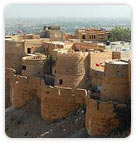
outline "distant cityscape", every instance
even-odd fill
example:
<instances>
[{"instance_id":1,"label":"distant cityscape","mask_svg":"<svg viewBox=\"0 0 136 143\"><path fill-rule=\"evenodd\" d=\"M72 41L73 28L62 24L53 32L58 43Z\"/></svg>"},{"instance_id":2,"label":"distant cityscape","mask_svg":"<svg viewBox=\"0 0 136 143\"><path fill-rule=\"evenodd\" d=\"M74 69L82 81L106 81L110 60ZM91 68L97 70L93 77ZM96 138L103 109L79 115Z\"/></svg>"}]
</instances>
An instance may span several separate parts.
<instances>
[{"instance_id":1,"label":"distant cityscape","mask_svg":"<svg viewBox=\"0 0 136 143\"><path fill-rule=\"evenodd\" d=\"M44 25L57 25L61 26L61 29L69 33L73 34L75 30L75 29L82 28L87 28L91 27L98 28L105 28L106 30L110 30L116 26L122 26L126 28L130 28L131 27L131 23L130 19L122 18L123 19L119 18L120 19L116 18L6 18L5 21L5 34L16 34L18 30L24 31L22 32L25 34L31 33L35 34L38 33L42 31Z\"/></svg>"}]
</instances>

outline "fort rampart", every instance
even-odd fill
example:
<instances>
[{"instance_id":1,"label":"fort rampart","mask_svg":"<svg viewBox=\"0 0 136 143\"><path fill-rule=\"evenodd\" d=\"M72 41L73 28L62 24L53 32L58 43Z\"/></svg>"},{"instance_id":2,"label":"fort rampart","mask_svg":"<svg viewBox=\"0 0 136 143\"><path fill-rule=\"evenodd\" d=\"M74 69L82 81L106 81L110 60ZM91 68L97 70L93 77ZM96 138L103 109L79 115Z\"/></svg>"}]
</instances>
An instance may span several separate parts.
<instances>
[{"instance_id":1,"label":"fort rampart","mask_svg":"<svg viewBox=\"0 0 136 143\"><path fill-rule=\"evenodd\" d=\"M26 76L30 76L33 77L31 76L35 77L33 76L38 77L43 77L44 75L44 65L46 62L47 57L45 55L39 54L36 54L28 56L22 58L22 75Z\"/></svg>"},{"instance_id":2,"label":"fort rampart","mask_svg":"<svg viewBox=\"0 0 136 143\"><path fill-rule=\"evenodd\" d=\"M121 122L120 118L117 113L118 111L122 111L127 108L127 105L125 104L115 104L111 102L105 102L99 101L92 99L87 98L86 109L86 117L85 126L88 132L88 134L95 136L101 135L105 135L106 136L112 132L112 131L120 126L121 126L122 122Z\"/></svg>"},{"instance_id":3,"label":"fort rampart","mask_svg":"<svg viewBox=\"0 0 136 143\"><path fill-rule=\"evenodd\" d=\"M106 62L105 67L104 77L102 83L101 99L104 101L110 100L112 101L116 101L120 103L124 103L130 100L130 89L129 80L128 73L129 75L128 67L128 63L122 61L114 60L112 61L110 61Z\"/></svg>"},{"instance_id":4,"label":"fort rampart","mask_svg":"<svg viewBox=\"0 0 136 143\"><path fill-rule=\"evenodd\" d=\"M51 87L44 85L42 86L41 95L41 114L42 118L46 120L47 121L53 121L65 117L70 113L76 109L82 104L85 104L85 96L87 96L87 94L86 90L80 89L73 90L72 88L61 87Z\"/></svg>"},{"instance_id":5,"label":"fort rampart","mask_svg":"<svg viewBox=\"0 0 136 143\"><path fill-rule=\"evenodd\" d=\"M81 104L85 104L85 96L87 96L87 94L86 90L82 89L75 89L63 87L54 87L48 86L44 84L43 80L37 77L28 77L24 76L16 75L14 70L12 69L6 69L6 71L8 74L6 77L6 85L9 85L10 87L10 101L12 105L14 108L18 108L23 106L30 102L35 96L39 96L41 100L41 114L42 118L48 121L52 121L66 116L81 105Z\"/></svg>"},{"instance_id":6,"label":"fort rampart","mask_svg":"<svg viewBox=\"0 0 136 143\"><path fill-rule=\"evenodd\" d=\"M15 69L17 73L21 73L22 62L22 58L25 54L24 49L24 43L20 41L16 42L18 41L8 41L8 39L5 43L5 67L11 68Z\"/></svg>"},{"instance_id":7,"label":"fort rampart","mask_svg":"<svg viewBox=\"0 0 136 143\"><path fill-rule=\"evenodd\" d=\"M100 100L95 100L88 94L86 90L82 89L66 87L62 87L58 86L53 87L46 85L42 79L35 77L28 77L24 76L16 75L16 71L10 68L6 69L6 87L10 87L10 97L11 103L13 107L18 108L23 106L31 101L35 96L39 96L41 100L41 117L45 120L51 122L65 117L69 115L73 111L83 104L87 105L86 106L86 111L85 126L87 130L88 134L95 136L103 135L107 135L117 128L120 127L127 118L127 114L128 104L125 102L130 99L128 97L130 90L126 88L122 88L122 84L131 85L129 84L130 78L130 74L128 64L122 61L114 61L110 62L106 62L105 69L105 73L104 79L102 85L102 90L100 94ZM109 88L111 85L111 81L116 85L120 84L121 86L119 90L115 90L117 88L112 85L114 87L114 91L109 91L113 88ZM119 81L118 74L118 70L120 74L121 79ZM104 92L104 88L105 89L110 92ZM116 95L113 95L115 91L116 92ZM107 98L111 100L109 102ZM103 84L107 84L106 86Z\"/></svg>"},{"instance_id":8,"label":"fort rampart","mask_svg":"<svg viewBox=\"0 0 136 143\"><path fill-rule=\"evenodd\" d=\"M84 53L78 52L79 53L73 52L75 53L57 53L56 68L55 85L59 86L75 88L77 87L79 88L83 88L87 86L85 81L88 73L88 61L89 63L88 57L88 53Z\"/></svg>"},{"instance_id":9,"label":"fort rampart","mask_svg":"<svg viewBox=\"0 0 136 143\"><path fill-rule=\"evenodd\" d=\"M34 96L40 96L40 92L42 80L40 78L34 77L28 77L24 76L16 75L15 71L12 69L8 68L7 67L6 72L7 75L5 80L6 82L6 87L9 87L7 91L6 92L10 93L7 98L11 100L9 101L12 105L12 106L16 108L21 107L26 104L30 102L29 101L33 99Z\"/></svg>"}]
</instances>

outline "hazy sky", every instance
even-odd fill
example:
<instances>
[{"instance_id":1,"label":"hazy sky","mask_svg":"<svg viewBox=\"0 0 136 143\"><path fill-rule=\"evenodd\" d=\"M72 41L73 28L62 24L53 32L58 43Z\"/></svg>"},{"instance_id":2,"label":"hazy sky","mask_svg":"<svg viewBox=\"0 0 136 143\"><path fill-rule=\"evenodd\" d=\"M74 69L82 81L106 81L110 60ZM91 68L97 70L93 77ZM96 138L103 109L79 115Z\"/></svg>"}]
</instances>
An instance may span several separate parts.
<instances>
[{"instance_id":1,"label":"hazy sky","mask_svg":"<svg viewBox=\"0 0 136 143\"><path fill-rule=\"evenodd\" d=\"M5 9L5 14L6 18L26 18L33 17L37 18L44 17L81 17L88 17L92 18L96 17L96 18L100 17L121 18L131 18L131 10L129 6L125 5L31 5L25 4L27 5L21 4L19 5L8 5Z\"/></svg>"}]
</instances>

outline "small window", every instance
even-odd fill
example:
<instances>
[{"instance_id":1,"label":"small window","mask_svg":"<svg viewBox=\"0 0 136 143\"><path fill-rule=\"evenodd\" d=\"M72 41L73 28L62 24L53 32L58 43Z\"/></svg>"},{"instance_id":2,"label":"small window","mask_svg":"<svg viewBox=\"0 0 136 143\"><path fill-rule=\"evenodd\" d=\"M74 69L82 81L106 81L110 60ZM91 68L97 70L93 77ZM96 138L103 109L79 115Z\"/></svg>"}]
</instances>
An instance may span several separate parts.
<instances>
[{"instance_id":1,"label":"small window","mask_svg":"<svg viewBox=\"0 0 136 143\"><path fill-rule=\"evenodd\" d=\"M93 36L89 35L89 39L92 39L92 37Z\"/></svg>"},{"instance_id":2,"label":"small window","mask_svg":"<svg viewBox=\"0 0 136 143\"><path fill-rule=\"evenodd\" d=\"M97 37L94 35L89 35L89 39L95 39Z\"/></svg>"},{"instance_id":3,"label":"small window","mask_svg":"<svg viewBox=\"0 0 136 143\"><path fill-rule=\"evenodd\" d=\"M87 37L84 35L82 35L82 39L85 39Z\"/></svg>"},{"instance_id":4,"label":"small window","mask_svg":"<svg viewBox=\"0 0 136 143\"><path fill-rule=\"evenodd\" d=\"M31 48L27 48L27 53L30 54L31 52Z\"/></svg>"},{"instance_id":5,"label":"small window","mask_svg":"<svg viewBox=\"0 0 136 143\"><path fill-rule=\"evenodd\" d=\"M22 68L22 70L26 70L26 66L23 65Z\"/></svg>"},{"instance_id":6,"label":"small window","mask_svg":"<svg viewBox=\"0 0 136 143\"><path fill-rule=\"evenodd\" d=\"M60 86L61 85L63 84L63 80L61 78L59 81Z\"/></svg>"}]
</instances>

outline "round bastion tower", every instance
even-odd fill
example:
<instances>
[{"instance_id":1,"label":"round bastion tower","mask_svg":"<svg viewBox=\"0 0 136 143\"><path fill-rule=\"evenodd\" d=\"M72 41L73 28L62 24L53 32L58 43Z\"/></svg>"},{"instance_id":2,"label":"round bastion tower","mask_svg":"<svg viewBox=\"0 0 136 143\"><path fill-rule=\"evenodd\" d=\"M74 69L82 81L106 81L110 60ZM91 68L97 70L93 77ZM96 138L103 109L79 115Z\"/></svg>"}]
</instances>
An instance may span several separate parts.
<instances>
[{"instance_id":1,"label":"round bastion tower","mask_svg":"<svg viewBox=\"0 0 136 143\"><path fill-rule=\"evenodd\" d=\"M22 75L26 76L30 76L43 77L44 73L44 65L46 61L47 57L45 55L37 53L38 54L33 54L26 56L22 58Z\"/></svg>"},{"instance_id":2,"label":"round bastion tower","mask_svg":"<svg viewBox=\"0 0 136 143\"><path fill-rule=\"evenodd\" d=\"M129 72L128 63L124 61L118 60L115 60L111 61L107 61L105 64L105 69L104 78L102 84L101 98L104 102L105 101L109 100L121 103L124 103L130 100L130 95Z\"/></svg>"},{"instance_id":3,"label":"round bastion tower","mask_svg":"<svg viewBox=\"0 0 136 143\"><path fill-rule=\"evenodd\" d=\"M87 86L86 77L87 79L87 72L89 67L88 66L88 53L77 52L73 52L74 51L70 52L59 52L57 53L56 68L55 81L55 85L59 86L75 88L78 87L82 88L86 88Z\"/></svg>"}]
</instances>

